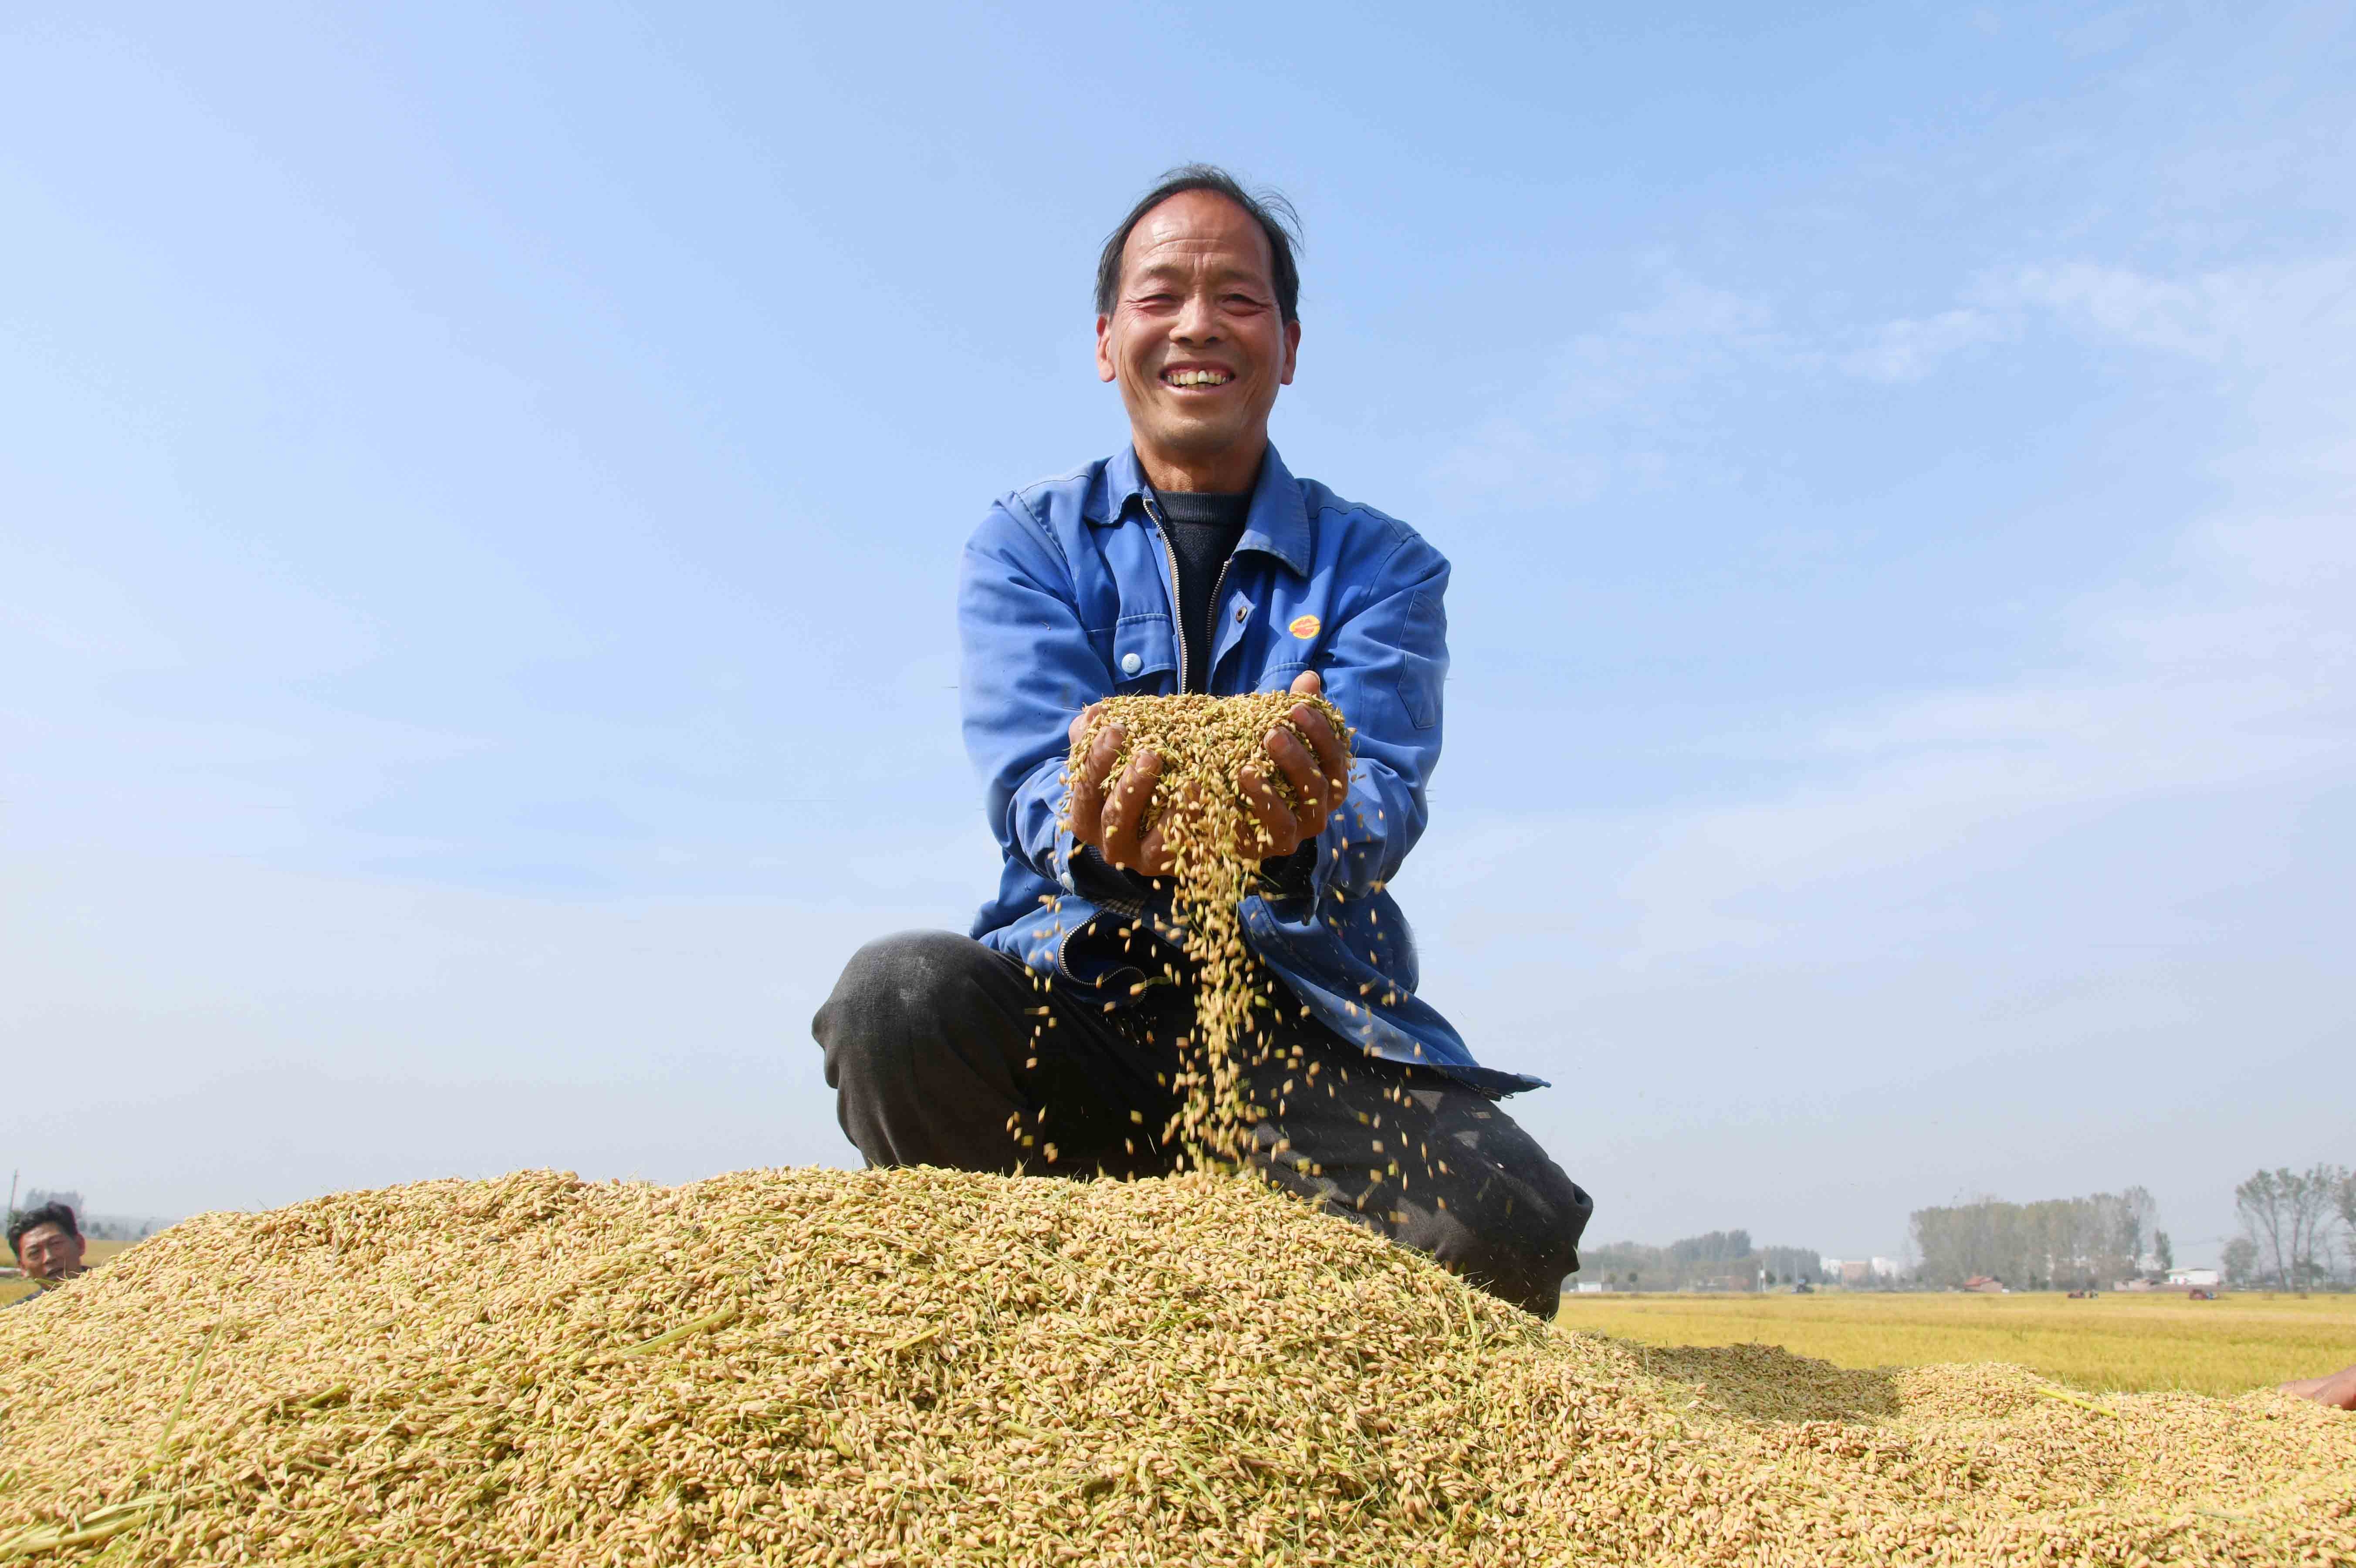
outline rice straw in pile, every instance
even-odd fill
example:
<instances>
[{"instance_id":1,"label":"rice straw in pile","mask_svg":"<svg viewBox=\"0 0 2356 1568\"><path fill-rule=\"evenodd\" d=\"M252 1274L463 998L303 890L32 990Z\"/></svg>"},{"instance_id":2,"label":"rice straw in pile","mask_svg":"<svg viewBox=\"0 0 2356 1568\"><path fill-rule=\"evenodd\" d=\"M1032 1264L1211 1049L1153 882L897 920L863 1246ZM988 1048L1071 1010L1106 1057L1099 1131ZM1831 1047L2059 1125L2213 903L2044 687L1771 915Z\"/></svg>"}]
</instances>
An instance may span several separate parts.
<instances>
[{"instance_id":1,"label":"rice straw in pile","mask_svg":"<svg viewBox=\"0 0 2356 1568\"><path fill-rule=\"evenodd\" d=\"M1164 763L1140 822L1140 837L1158 826L1171 852L1173 910L1196 979L1195 1030L1182 1051L1181 1108L1164 1140L1175 1139L1199 1164L1238 1159L1251 1118L1240 1090L1255 1032L1252 1016L1259 983L1241 923L1240 908L1270 847L1248 803L1244 774L1257 773L1290 809L1298 799L1263 744L1279 727L1291 731L1314 759L1317 753L1290 715L1303 705L1323 715L1343 745L1345 775L1352 730L1326 698L1280 691L1224 698L1197 695L1112 698L1098 704L1071 750L1072 759L1083 758L1103 731L1118 726L1124 740L1104 784L1108 797L1139 753L1155 752Z\"/></svg>"},{"instance_id":2,"label":"rice straw in pile","mask_svg":"<svg viewBox=\"0 0 2356 1568\"><path fill-rule=\"evenodd\" d=\"M630 1564L1419 1565L2356 1563L2356 1418L2277 1393L2090 1395L2001 1365L1848 1371L1757 1347L1665 1352L1547 1328L1377 1237L1247 1179L1205 1173L1138 1182L809 1169L741 1173L680 1188L586 1183L547 1171L338 1195L262 1214L211 1214L179 1224L30 1304L0 1313L0 1561L48 1564Z\"/></svg>"}]
</instances>

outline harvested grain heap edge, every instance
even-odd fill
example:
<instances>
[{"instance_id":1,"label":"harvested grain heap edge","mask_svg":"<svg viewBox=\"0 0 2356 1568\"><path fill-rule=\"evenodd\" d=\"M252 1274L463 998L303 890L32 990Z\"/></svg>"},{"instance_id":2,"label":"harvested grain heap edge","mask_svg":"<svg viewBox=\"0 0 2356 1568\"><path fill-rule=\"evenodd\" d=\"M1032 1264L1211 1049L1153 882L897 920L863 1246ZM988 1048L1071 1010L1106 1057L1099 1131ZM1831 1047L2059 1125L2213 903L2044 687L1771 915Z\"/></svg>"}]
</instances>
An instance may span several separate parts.
<instances>
[{"instance_id":1,"label":"harvested grain heap edge","mask_svg":"<svg viewBox=\"0 0 2356 1568\"><path fill-rule=\"evenodd\" d=\"M212 1214L181 1224L0 1321L0 1555L51 1562L393 1563L1813 1563L2089 1562L2344 1563L2356 1559L2356 1420L2279 1394L2086 1396L2003 1366L1847 1372L1757 1349L1666 1356L1537 1325L1410 1253L1242 1179L1075 1182L917 1170L752 1172L669 1189L535 1173L340 1195L261 1215Z\"/></svg>"},{"instance_id":2,"label":"harvested grain heap edge","mask_svg":"<svg viewBox=\"0 0 2356 1568\"><path fill-rule=\"evenodd\" d=\"M1249 953L1239 912L1270 847L1250 805L1255 781L1289 811L1299 800L1263 745L1275 730L1288 730L1312 758L1316 751L1291 715L1302 707L1323 717L1343 746L1343 776L1332 782L1337 790L1345 786L1351 731L1338 710L1323 698L1279 691L1226 698L1195 695L1115 698L1095 704L1072 749L1066 784L1104 731L1118 727L1123 738L1105 783L1108 797L1119 790L1132 760L1150 751L1162 764L1138 823L1141 836L1159 830L1170 848L1174 913L1183 929L1184 952L1194 964L1195 1033L1182 1044L1181 1109L1165 1136L1204 1166L1241 1159L1255 1112L1242 1102L1242 1072L1255 1051L1253 1008L1275 1004Z\"/></svg>"}]
</instances>

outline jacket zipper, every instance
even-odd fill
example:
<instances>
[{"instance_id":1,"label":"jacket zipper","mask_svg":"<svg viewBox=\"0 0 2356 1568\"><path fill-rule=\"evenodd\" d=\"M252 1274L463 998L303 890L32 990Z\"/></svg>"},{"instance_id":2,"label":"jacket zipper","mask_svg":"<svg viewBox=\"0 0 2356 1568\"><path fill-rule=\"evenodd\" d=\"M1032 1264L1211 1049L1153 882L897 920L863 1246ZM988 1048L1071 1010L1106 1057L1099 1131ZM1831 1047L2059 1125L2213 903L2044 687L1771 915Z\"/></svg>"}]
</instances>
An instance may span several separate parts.
<instances>
[{"instance_id":1,"label":"jacket zipper","mask_svg":"<svg viewBox=\"0 0 2356 1568\"><path fill-rule=\"evenodd\" d=\"M1183 623L1179 563L1165 524L1150 494L1144 499L1144 508L1154 524L1163 547L1170 575L1170 589L1173 599L1172 617L1178 650L1178 684L1182 694L1186 690L1189 650L1187 629ZM1099 911L1118 913L1134 921L1149 919L1141 902L1130 910L1128 901L1108 901L1098 905ZM1090 922L1067 930L1057 943L1055 960L1058 973L1069 977L1066 953L1069 942ZM1215 579L1210 603L1215 610L1232 560L1232 551Z\"/></svg>"},{"instance_id":2,"label":"jacket zipper","mask_svg":"<svg viewBox=\"0 0 2356 1568\"><path fill-rule=\"evenodd\" d=\"M1184 625L1179 563L1168 533L1168 528L1150 496L1145 499L1145 509L1156 526L1169 567L1173 621L1178 649L1178 683L1181 694L1188 690L1187 678L1189 664L1189 629ZM1222 561L1208 602L1214 612L1212 627L1220 624L1215 613L1220 606L1220 593L1233 560L1233 551ZM1211 670L1206 667L1205 683L1206 690ZM1211 650L1205 649L1206 659Z\"/></svg>"},{"instance_id":3,"label":"jacket zipper","mask_svg":"<svg viewBox=\"0 0 2356 1568\"><path fill-rule=\"evenodd\" d=\"M1188 647L1187 630L1183 624L1182 604L1183 597L1179 575L1179 563L1164 521L1149 493L1144 503L1146 512L1154 524L1164 550L1170 574L1169 583L1173 623L1178 652L1178 686L1182 695L1187 689Z\"/></svg>"},{"instance_id":4,"label":"jacket zipper","mask_svg":"<svg viewBox=\"0 0 2356 1568\"><path fill-rule=\"evenodd\" d=\"M1223 624L1218 612L1221 607L1221 592L1233 559L1233 550L1222 563L1215 580L1209 603L1213 612L1210 624L1215 644L1215 629ZM1206 665L1205 677L1206 692L1215 667L1215 658L1211 665ZM1211 657L1211 650L1206 650L1206 658Z\"/></svg>"}]
</instances>

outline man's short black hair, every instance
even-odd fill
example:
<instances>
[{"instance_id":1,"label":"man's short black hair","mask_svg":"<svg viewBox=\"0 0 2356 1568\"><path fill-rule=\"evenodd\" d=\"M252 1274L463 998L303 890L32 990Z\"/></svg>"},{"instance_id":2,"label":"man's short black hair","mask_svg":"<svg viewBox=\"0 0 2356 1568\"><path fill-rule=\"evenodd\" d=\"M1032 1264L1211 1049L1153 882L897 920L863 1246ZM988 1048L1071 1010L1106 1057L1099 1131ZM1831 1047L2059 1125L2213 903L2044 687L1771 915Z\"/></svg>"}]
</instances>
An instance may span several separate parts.
<instances>
[{"instance_id":1,"label":"man's short black hair","mask_svg":"<svg viewBox=\"0 0 2356 1568\"><path fill-rule=\"evenodd\" d=\"M1298 319L1299 276L1294 253L1300 232L1300 219L1290 201L1272 188L1250 193L1226 170L1206 164L1190 164L1170 170L1137 202L1108 239L1100 254L1096 284L1096 314L1110 315L1117 301L1125 244L1136 226L1147 213L1171 197L1191 191L1208 191L1229 199L1253 218L1266 235L1271 251L1274 284L1282 319L1287 325Z\"/></svg>"},{"instance_id":2,"label":"man's short black hair","mask_svg":"<svg viewBox=\"0 0 2356 1568\"><path fill-rule=\"evenodd\" d=\"M72 1208L61 1202L50 1202L37 1208L16 1213L11 1219L7 1231L7 1239L12 1253L21 1257L21 1242L24 1235L43 1225L56 1224L67 1234L79 1239L80 1235Z\"/></svg>"}]
</instances>

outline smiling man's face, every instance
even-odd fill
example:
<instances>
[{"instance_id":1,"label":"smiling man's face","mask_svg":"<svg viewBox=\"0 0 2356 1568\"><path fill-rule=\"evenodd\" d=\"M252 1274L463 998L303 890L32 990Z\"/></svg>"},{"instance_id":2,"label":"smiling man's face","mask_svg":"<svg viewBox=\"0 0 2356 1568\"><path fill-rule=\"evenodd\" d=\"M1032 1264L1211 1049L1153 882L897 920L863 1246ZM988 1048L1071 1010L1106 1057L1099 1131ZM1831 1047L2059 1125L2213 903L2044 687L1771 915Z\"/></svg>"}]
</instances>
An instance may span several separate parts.
<instances>
[{"instance_id":1,"label":"smiling man's face","mask_svg":"<svg viewBox=\"0 0 2356 1568\"><path fill-rule=\"evenodd\" d=\"M55 1223L45 1223L27 1231L17 1243L18 1261L27 1278L37 1280L59 1280L71 1277L83 1270L84 1241Z\"/></svg>"},{"instance_id":2,"label":"smiling man's face","mask_svg":"<svg viewBox=\"0 0 2356 1568\"><path fill-rule=\"evenodd\" d=\"M1119 285L1112 314L1098 319L1098 364L1101 379L1118 382L1132 427L1133 442L1149 480L1161 490L1235 492L1250 487L1267 443L1267 422L1279 389L1292 379L1301 328L1281 319L1269 240L1256 221L1237 205L1210 191L1187 191L1158 205L1134 226L1123 250Z\"/></svg>"}]
</instances>

